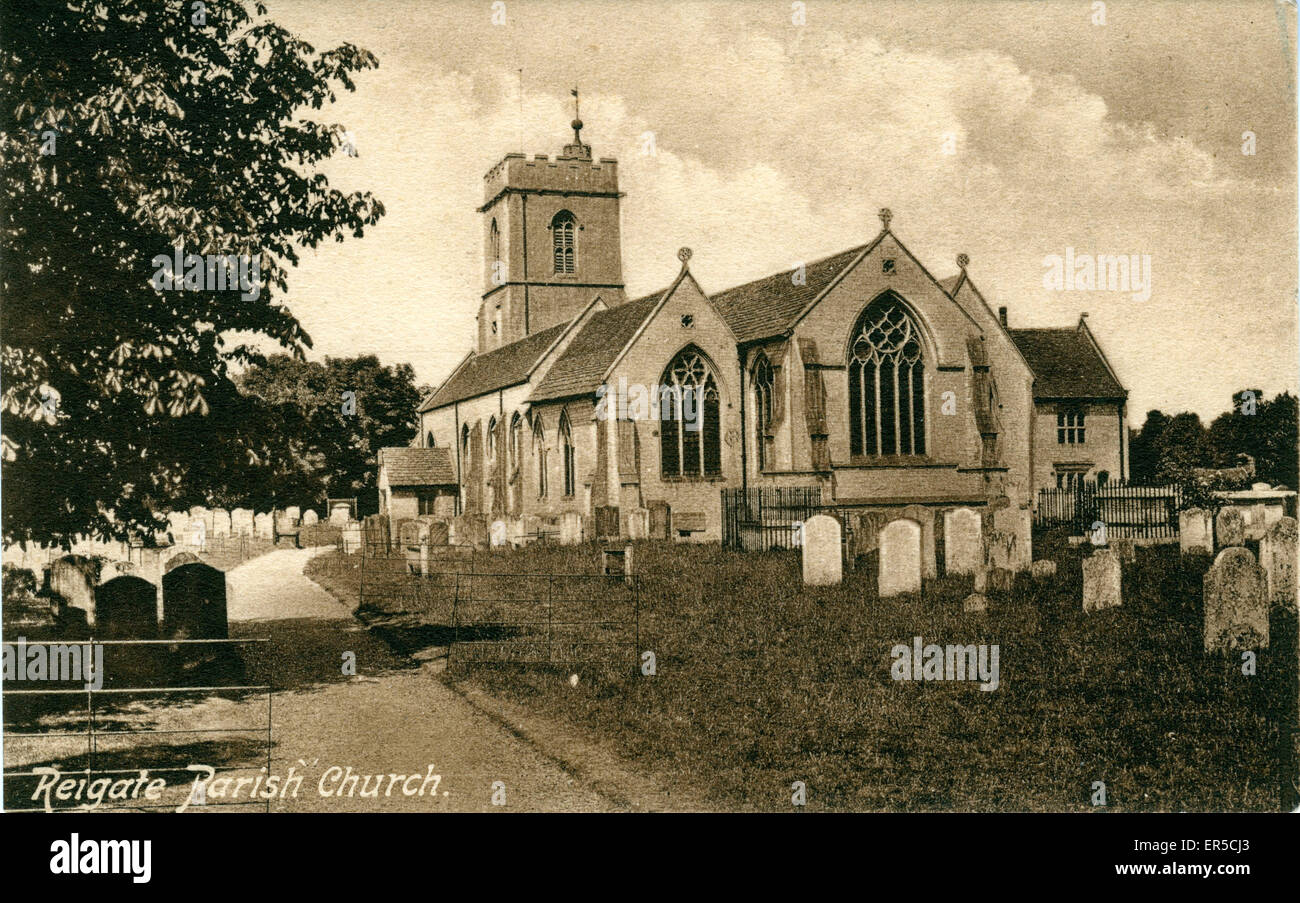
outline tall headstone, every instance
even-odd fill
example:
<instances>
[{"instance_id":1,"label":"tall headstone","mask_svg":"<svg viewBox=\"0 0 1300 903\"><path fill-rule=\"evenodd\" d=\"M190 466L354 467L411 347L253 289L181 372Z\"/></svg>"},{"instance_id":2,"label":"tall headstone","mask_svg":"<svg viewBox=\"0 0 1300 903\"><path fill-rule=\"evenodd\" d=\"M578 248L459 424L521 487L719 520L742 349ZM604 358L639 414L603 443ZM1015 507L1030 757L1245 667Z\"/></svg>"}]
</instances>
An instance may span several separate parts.
<instances>
[{"instance_id":1,"label":"tall headstone","mask_svg":"<svg viewBox=\"0 0 1300 903\"><path fill-rule=\"evenodd\" d=\"M230 513L224 509L214 509L211 511L212 523L212 536L217 537L222 537L229 536L232 531L232 523Z\"/></svg>"},{"instance_id":2,"label":"tall headstone","mask_svg":"<svg viewBox=\"0 0 1300 903\"><path fill-rule=\"evenodd\" d=\"M134 576L120 576L97 587L95 592L96 604L96 635L112 639L154 639L157 635L156 608L156 587L144 579Z\"/></svg>"},{"instance_id":3,"label":"tall headstone","mask_svg":"<svg viewBox=\"0 0 1300 903\"><path fill-rule=\"evenodd\" d=\"M1255 650L1269 646L1269 606L1264 573L1249 550L1241 547L1228 547L1219 553L1203 579L1204 619L1204 648L1206 652L1225 650Z\"/></svg>"},{"instance_id":4,"label":"tall headstone","mask_svg":"<svg viewBox=\"0 0 1300 903\"><path fill-rule=\"evenodd\" d=\"M100 569L98 561L78 555L66 555L54 561L50 569L50 589L61 598L63 607L74 610L70 613L75 621L82 621L91 628L96 627L96 604L95 589Z\"/></svg>"},{"instance_id":5,"label":"tall headstone","mask_svg":"<svg viewBox=\"0 0 1300 903\"><path fill-rule=\"evenodd\" d=\"M1244 518L1240 508L1231 505L1221 508L1215 520L1215 532L1216 548L1224 548L1244 545L1245 539L1245 527Z\"/></svg>"},{"instance_id":6,"label":"tall headstone","mask_svg":"<svg viewBox=\"0 0 1300 903\"><path fill-rule=\"evenodd\" d=\"M598 538L610 538L619 536L619 530L620 524L619 519L620 509L616 506L599 506L595 509L596 519L596 533Z\"/></svg>"},{"instance_id":7,"label":"tall headstone","mask_svg":"<svg viewBox=\"0 0 1300 903\"><path fill-rule=\"evenodd\" d=\"M363 536L361 524L356 522L349 522L342 527L342 541L344 554L353 554L360 550L362 546Z\"/></svg>"},{"instance_id":8,"label":"tall headstone","mask_svg":"<svg viewBox=\"0 0 1300 903\"><path fill-rule=\"evenodd\" d=\"M254 514L250 509L242 508L232 509L230 514L231 522L231 534L239 536L250 537L254 535L255 529Z\"/></svg>"},{"instance_id":9,"label":"tall headstone","mask_svg":"<svg viewBox=\"0 0 1300 903\"><path fill-rule=\"evenodd\" d=\"M671 509L668 502L661 500L649 502L650 518L649 532L652 539L663 540L669 539L671 535Z\"/></svg>"},{"instance_id":10,"label":"tall headstone","mask_svg":"<svg viewBox=\"0 0 1300 903\"><path fill-rule=\"evenodd\" d=\"M364 521L365 547L366 556L386 556L391 545L390 522L387 515L379 514L373 514L366 517Z\"/></svg>"},{"instance_id":11,"label":"tall headstone","mask_svg":"<svg viewBox=\"0 0 1300 903\"><path fill-rule=\"evenodd\" d=\"M636 541L648 539L650 534L650 512L648 508L639 507L630 509L627 517L628 537L632 540Z\"/></svg>"},{"instance_id":12,"label":"tall headstone","mask_svg":"<svg viewBox=\"0 0 1300 903\"><path fill-rule=\"evenodd\" d=\"M1082 559L1082 603L1084 612L1088 613L1119 606L1122 602L1122 572L1120 558L1109 548L1100 548Z\"/></svg>"},{"instance_id":13,"label":"tall headstone","mask_svg":"<svg viewBox=\"0 0 1300 903\"><path fill-rule=\"evenodd\" d=\"M802 555L803 584L815 586L837 585L842 581L843 572L841 525L837 518L819 514L804 521Z\"/></svg>"},{"instance_id":14,"label":"tall headstone","mask_svg":"<svg viewBox=\"0 0 1300 903\"><path fill-rule=\"evenodd\" d=\"M921 525L913 520L904 518L891 521L879 532L879 562L878 591L881 598L898 594L920 592L922 583Z\"/></svg>"},{"instance_id":15,"label":"tall headstone","mask_svg":"<svg viewBox=\"0 0 1300 903\"><path fill-rule=\"evenodd\" d=\"M583 540L581 518L577 512L563 512L560 517L560 543L564 545L580 544Z\"/></svg>"},{"instance_id":16,"label":"tall headstone","mask_svg":"<svg viewBox=\"0 0 1300 903\"><path fill-rule=\"evenodd\" d=\"M950 574L971 574L981 565L983 553L981 516L971 508L958 508L944 513L944 555L946 572Z\"/></svg>"},{"instance_id":17,"label":"tall headstone","mask_svg":"<svg viewBox=\"0 0 1300 903\"><path fill-rule=\"evenodd\" d=\"M254 521L254 529L256 537L260 539L272 539L274 535L272 514L265 512L255 514Z\"/></svg>"},{"instance_id":18,"label":"tall headstone","mask_svg":"<svg viewBox=\"0 0 1300 903\"><path fill-rule=\"evenodd\" d=\"M330 524L336 526L342 526L348 523L351 519L351 507L348 502L336 500L330 504L329 517Z\"/></svg>"},{"instance_id":19,"label":"tall headstone","mask_svg":"<svg viewBox=\"0 0 1300 903\"><path fill-rule=\"evenodd\" d=\"M1294 611L1297 606L1297 578L1296 574L1297 544L1297 519L1284 516L1270 526L1260 543L1260 563L1265 571L1267 596L1270 604L1281 606Z\"/></svg>"},{"instance_id":20,"label":"tall headstone","mask_svg":"<svg viewBox=\"0 0 1300 903\"><path fill-rule=\"evenodd\" d=\"M169 637L196 639L224 639L228 637L226 578L224 572L203 563L190 563L173 569L163 576L164 618L164 631Z\"/></svg>"},{"instance_id":21,"label":"tall headstone","mask_svg":"<svg viewBox=\"0 0 1300 903\"><path fill-rule=\"evenodd\" d=\"M1213 553L1213 527L1210 512L1199 508L1191 508L1179 512L1179 546L1181 555L1196 552Z\"/></svg>"}]
</instances>

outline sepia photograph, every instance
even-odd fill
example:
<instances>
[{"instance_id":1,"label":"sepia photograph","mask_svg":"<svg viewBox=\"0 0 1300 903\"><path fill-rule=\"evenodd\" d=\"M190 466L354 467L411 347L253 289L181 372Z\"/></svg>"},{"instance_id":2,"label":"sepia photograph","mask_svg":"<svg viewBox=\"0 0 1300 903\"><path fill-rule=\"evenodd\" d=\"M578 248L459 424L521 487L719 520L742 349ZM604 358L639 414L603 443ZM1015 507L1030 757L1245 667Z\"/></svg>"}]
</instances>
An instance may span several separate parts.
<instances>
[{"instance_id":1,"label":"sepia photograph","mask_svg":"<svg viewBox=\"0 0 1300 903\"><path fill-rule=\"evenodd\" d=\"M288 814L313 815L292 832L335 830L343 814L461 814L415 831L490 831L467 814L552 814L705 814L774 817L852 813L849 830L958 832L958 814L986 833L1108 832L1081 876L1192 876L1240 888L1267 832L1240 818L1233 833L1176 822L1134 832L1129 816L1300 812L1300 645L1297 640L1297 493L1300 477L1296 3L1285 0L625 0L3 0L0 4L0 290L3 576L2 808L35 852L22 865L35 879L147 884L166 857L145 838L277 837ZM621 827L565 818L578 838ZM367 820L368 832L410 832L400 818ZM216 812L238 820L212 823L173 816Z\"/></svg>"}]
</instances>

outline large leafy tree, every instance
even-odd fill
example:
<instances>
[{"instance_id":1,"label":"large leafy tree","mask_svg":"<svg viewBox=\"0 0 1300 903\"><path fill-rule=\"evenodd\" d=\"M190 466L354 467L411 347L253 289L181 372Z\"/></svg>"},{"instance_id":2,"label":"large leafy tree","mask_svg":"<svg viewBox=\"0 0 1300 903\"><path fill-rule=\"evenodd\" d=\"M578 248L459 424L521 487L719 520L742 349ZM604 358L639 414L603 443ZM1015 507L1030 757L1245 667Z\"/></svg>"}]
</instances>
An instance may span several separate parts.
<instances>
[{"instance_id":1,"label":"large leafy tree","mask_svg":"<svg viewBox=\"0 0 1300 903\"><path fill-rule=\"evenodd\" d=\"M174 498L203 488L197 478L215 460L227 481L272 459L259 399L237 392L231 369L261 362L255 343L269 338L299 357L311 341L281 301L300 248L362 234L384 211L369 193L345 194L333 189L314 165L341 147L345 127L310 118L342 89L354 90L351 73L378 65L372 54L349 44L320 53L266 18L264 7L239 0L115 0L25 1L0 4L0 177L5 198L0 279L3 296L3 531L6 539L65 540L77 533L123 536L135 528L156 525L150 512ZM241 255L259 264L260 291L163 290L156 286L154 259L178 246L187 254Z\"/></svg>"},{"instance_id":2,"label":"large leafy tree","mask_svg":"<svg viewBox=\"0 0 1300 903\"><path fill-rule=\"evenodd\" d=\"M268 414L266 429L276 452L254 486L245 487L246 496L253 505L318 503L324 496L353 497L376 486L378 449L409 444L417 431L416 408L429 387L417 387L411 365L384 366L372 355L349 358L326 358L324 362L305 361L286 355L274 355L262 366L252 368L238 381L243 392L261 401Z\"/></svg>"}]
</instances>

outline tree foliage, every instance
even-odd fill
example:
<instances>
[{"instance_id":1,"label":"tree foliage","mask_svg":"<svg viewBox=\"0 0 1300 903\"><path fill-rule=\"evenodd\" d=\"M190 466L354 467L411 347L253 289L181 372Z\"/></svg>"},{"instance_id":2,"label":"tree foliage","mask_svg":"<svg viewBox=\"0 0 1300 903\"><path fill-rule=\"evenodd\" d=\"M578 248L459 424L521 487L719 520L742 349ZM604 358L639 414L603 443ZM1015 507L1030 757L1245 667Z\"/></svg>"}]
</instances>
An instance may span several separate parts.
<instances>
[{"instance_id":1,"label":"tree foliage","mask_svg":"<svg viewBox=\"0 0 1300 903\"><path fill-rule=\"evenodd\" d=\"M0 222L6 246L0 265L3 294L3 497L5 538L62 541L80 532L122 537L135 527L153 526L151 512L176 496L198 490L208 468L234 480L240 469L272 457L257 399L237 392L230 368L262 362L254 342L269 339L299 356L311 342L281 298L299 249L363 234L384 212L369 192L345 194L333 189L314 165L341 146L345 128L309 117L353 84L351 73L378 65L373 55L350 44L319 53L265 17L265 7L236 0L206 0L201 14L191 2L147 0L49 2L26 0L0 5L4 38L0 56L0 171L6 203ZM178 245L188 254L242 255L259 263L261 286L254 298L239 290L159 290L152 261Z\"/></svg>"}]
</instances>

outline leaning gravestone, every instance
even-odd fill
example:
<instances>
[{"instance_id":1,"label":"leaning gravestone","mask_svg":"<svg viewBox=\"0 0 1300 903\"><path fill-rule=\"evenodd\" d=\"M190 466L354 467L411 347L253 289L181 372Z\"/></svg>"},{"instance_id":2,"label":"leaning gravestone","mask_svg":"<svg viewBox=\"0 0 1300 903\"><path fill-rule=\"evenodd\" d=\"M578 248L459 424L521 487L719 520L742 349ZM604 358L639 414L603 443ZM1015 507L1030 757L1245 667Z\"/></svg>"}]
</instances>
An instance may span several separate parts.
<instances>
[{"instance_id":1,"label":"leaning gravestone","mask_svg":"<svg viewBox=\"0 0 1300 903\"><path fill-rule=\"evenodd\" d=\"M1255 650L1269 646L1269 606L1264 573L1249 550L1232 546L1220 552L1204 578L1203 587L1204 609L1204 648L1206 652L1222 650Z\"/></svg>"},{"instance_id":2,"label":"leaning gravestone","mask_svg":"<svg viewBox=\"0 0 1300 903\"><path fill-rule=\"evenodd\" d=\"M1179 547L1181 555L1195 552L1213 552L1213 525L1209 511L1197 508L1191 508L1179 512Z\"/></svg>"},{"instance_id":3,"label":"leaning gravestone","mask_svg":"<svg viewBox=\"0 0 1300 903\"><path fill-rule=\"evenodd\" d=\"M173 569L163 576L164 618L164 631L169 637L195 639L224 639L228 637L226 578L224 572L203 563L191 563Z\"/></svg>"},{"instance_id":4,"label":"leaning gravestone","mask_svg":"<svg viewBox=\"0 0 1300 903\"><path fill-rule=\"evenodd\" d=\"M842 580L843 572L841 526L836 518L826 515L815 515L804 521L802 555L803 584L815 586L838 585Z\"/></svg>"},{"instance_id":5,"label":"leaning gravestone","mask_svg":"<svg viewBox=\"0 0 1300 903\"><path fill-rule=\"evenodd\" d=\"M948 574L972 574L982 562L983 551L982 542L982 528L980 515L970 508L959 508L945 512L943 520L945 569Z\"/></svg>"},{"instance_id":6,"label":"leaning gravestone","mask_svg":"<svg viewBox=\"0 0 1300 903\"><path fill-rule=\"evenodd\" d=\"M145 580L134 576L120 576L96 587L96 634L105 638L128 639L153 639L157 637L156 604L157 587Z\"/></svg>"},{"instance_id":7,"label":"leaning gravestone","mask_svg":"<svg viewBox=\"0 0 1300 903\"><path fill-rule=\"evenodd\" d=\"M1260 563L1265 571L1267 596L1270 604L1282 606L1293 611L1297 608L1297 582L1296 569L1297 547L1297 520L1290 517L1283 517L1270 526L1260 543Z\"/></svg>"},{"instance_id":8,"label":"leaning gravestone","mask_svg":"<svg viewBox=\"0 0 1300 903\"><path fill-rule=\"evenodd\" d=\"M66 606L84 614L85 623L90 627L96 627L96 604L95 589L100 569L98 561L79 555L67 555L56 560L50 567L50 590L59 595ZM80 619L82 615L78 614L74 618Z\"/></svg>"},{"instance_id":9,"label":"leaning gravestone","mask_svg":"<svg viewBox=\"0 0 1300 903\"><path fill-rule=\"evenodd\" d=\"M1220 549L1244 545L1245 539L1245 526L1243 514L1239 508L1232 506L1227 506L1220 510L1215 521L1215 533L1216 547Z\"/></svg>"},{"instance_id":10,"label":"leaning gravestone","mask_svg":"<svg viewBox=\"0 0 1300 903\"><path fill-rule=\"evenodd\" d=\"M489 534L490 544L492 548L503 548L507 543L507 527L505 521L497 520L491 523Z\"/></svg>"},{"instance_id":11,"label":"leaning gravestone","mask_svg":"<svg viewBox=\"0 0 1300 903\"><path fill-rule=\"evenodd\" d=\"M879 561L878 590L880 598L903 593L912 593L921 591L922 570L921 565L921 525L911 519L897 519L888 523L879 533Z\"/></svg>"},{"instance_id":12,"label":"leaning gravestone","mask_svg":"<svg viewBox=\"0 0 1300 903\"><path fill-rule=\"evenodd\" d=\"M1120 606L1122 601L1121 584L1121 565L1119 557L1109 549L1096 549L1093 554L1082 559L1082 601L1084 613L1088 613L1114 607Z\"/></svg>"},{"instance_id":13,"label":"leaning gravestone","mask_svg":"<svg viewBox=\"0 0 1300 903\"><path fill-rule=\"evenodd\" d=\"M576 512L564 512L560 517L560 535L559 540L562 545L572 545L582 543L582 533L581 516Z\"/></svg>"}]
</instances>

